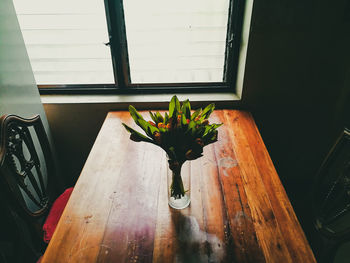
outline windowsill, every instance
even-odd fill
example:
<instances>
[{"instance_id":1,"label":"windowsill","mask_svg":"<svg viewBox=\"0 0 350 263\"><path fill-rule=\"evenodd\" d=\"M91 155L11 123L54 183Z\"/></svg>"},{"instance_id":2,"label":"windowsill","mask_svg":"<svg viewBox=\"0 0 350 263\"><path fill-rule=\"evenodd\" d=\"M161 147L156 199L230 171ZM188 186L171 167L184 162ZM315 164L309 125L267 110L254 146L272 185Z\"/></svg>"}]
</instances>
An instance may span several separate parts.
<instances>
[{"instance_id":1,"label":"windowsill","mask_svg":"<svg viewBox=\"0 0 350 263\"><path fill-rule=\"evenodd\" d=\"M123 105L128 106L129 104L138 105L138 104L145 107L151 102L153 107L155 103L157 107L164 107L168 106L169 101L174 94L158 94L128 95L122 94L124 95L41 95L41 99L43 104L113 104L117 106L123 107ZM236 94L232 93L215 93L217 94L209 93L194 94L179 94L177 95L180 101L188 99L193 103L198 103L198 104L211 102L215 102L217 106L222 107L231 107L238 104L240 102L240 98Z\"/></svg>"}]
</instances>

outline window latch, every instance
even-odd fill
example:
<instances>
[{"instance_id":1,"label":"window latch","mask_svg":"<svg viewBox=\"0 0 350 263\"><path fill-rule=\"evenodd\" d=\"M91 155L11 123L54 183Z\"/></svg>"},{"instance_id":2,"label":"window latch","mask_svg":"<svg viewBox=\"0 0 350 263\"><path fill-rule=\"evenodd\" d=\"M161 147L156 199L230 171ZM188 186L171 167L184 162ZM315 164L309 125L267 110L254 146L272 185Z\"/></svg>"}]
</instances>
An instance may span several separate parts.
<instances>
[{"instance_id":1,"label":"window latch","mask_svg":"<svg viewBox=\"0 0 350 263\"><path fill-rule=\"evenodd\" d=\"M106 42L108 43L102 43L106 46L110 46L110 42Z\"/></svg>"},{"instance_id":2,"label":"window latch","mask_svg":"<svg viewBox=\"0 0 350 263\"><path fill-rule=\"evenodd\" d=\"M231 34L230 35L230 36L227 42L227 43L230 49L231 48L233 47L234 37L235 37L233 33Z\"/></svg>"}]
</instances>

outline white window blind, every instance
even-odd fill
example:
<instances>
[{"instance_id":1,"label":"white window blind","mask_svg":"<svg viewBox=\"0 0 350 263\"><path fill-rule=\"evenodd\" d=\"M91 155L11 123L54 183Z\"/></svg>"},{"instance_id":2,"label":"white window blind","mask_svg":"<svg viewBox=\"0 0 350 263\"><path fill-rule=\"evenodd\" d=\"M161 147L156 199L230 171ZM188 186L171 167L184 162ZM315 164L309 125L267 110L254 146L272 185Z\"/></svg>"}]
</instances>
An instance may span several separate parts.
<instances>
[{"instance_id":1,"label":"white window blind","mask_svg":"<svg viewBox=\"0 0 350 263\"><path fill-rule=\"evenodd\" d=\"M37 84L103 84L114 83L113 69L111 59L110 48L103 44L109 41L105 14L104 4L102 0L14 0L14 3L18 17L19 22Z\"/></svg>"},{"instance_id":2,"label":"white window blind","mask_svg":"<svg viewBox=\"0 0 350 263\"><path fill-rule=\"evenodd\" d=\"M125 22L129 56L130 74L132 83L170 83L193 82L222 82L225 59L225 52L229 4L229 0L150 0L146 1L128 0L123 2L124 6Z\"/></svg>"}]
</instances>

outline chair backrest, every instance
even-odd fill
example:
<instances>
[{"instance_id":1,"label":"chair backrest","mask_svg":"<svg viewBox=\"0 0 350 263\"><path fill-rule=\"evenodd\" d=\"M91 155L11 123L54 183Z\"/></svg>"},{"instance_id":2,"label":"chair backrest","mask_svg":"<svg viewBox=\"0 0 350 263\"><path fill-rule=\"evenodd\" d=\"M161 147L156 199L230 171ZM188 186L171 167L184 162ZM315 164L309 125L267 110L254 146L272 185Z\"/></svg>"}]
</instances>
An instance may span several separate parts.
<instances>
[{"instance_id":1,"label":"chair backrest","mask_svg":"<svg viewBox=\"0 0 350 263\"><path fill-rule=\"evenodd\" d=\"M39 115L29 119L25 119L15 115L3 115L0 120L0 174L1 180L6 192L14 203L16 211L32 218L43 216L50 207L56 196L52 183L55 170L52 156L47 136Z\"/></svg>"},{"instance_id":2,"label":"chair backrest","mask_svg":"<svg viewBox=\"0 0 350 263\"><path fill-rule=\"evenodd\" d=\"M325 159L315 179L313 191L313 202L314 224L316 229L321 235L325 244L321 250L322 258L320 262L333 262L332 260L338 247L344 242L350 239L350 131L345 129L336 142Z\"/></svg>"},{"instance_id":3,"label":"chair backrest","mask_svg":"<svg viewBox=\"0 0 350 263\"><path fill-rule=\"evenodd\" d=\"M19 245L35 259L41 254L45 248L43 241L43 236L42 225L52 205L60 190L55 173L54 163L47 136L39 115L29 119L25 119L15 115L3 115L0 119L0 200L5 206L8 214L10 214L16 227L14 230L18 235L22 243Z\"/></svg>"}]
</instances>

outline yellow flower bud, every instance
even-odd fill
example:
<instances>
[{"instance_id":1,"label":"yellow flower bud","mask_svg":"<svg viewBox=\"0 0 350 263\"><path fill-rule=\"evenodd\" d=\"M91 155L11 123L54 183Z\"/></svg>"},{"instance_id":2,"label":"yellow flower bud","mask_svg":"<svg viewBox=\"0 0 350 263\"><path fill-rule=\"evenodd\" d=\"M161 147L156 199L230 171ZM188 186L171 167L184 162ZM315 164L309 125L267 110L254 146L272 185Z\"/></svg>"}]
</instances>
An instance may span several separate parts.
<instances>
[{"instance_id":1,"label":"yellow flower bud","mask_svg":"<svg viewBox=\"0 0 350 263\"><path fill-rule=\"evenodd\" d=\"M161 144L161 134L158 132L156 131L153 133L154 139L155 140L157 144Z\"/></svg>"},{"instance_id":2,"label":"yellow flower bud","mask_svg":"<svg viewBox=\"0 0 350 263\"><path fill-rule=\"evenodd\" d=\"M193 160L197 158L196 155L196 153L191 149L187 151L185 155L186 159L189 160Z\"/></svg>"},{"instance_id":3,"label":"yellow flower bud","mask_svg":"<svg viewBox=\"0 0 350 263\"><path fill-rule=\"evenodd\" d=\"M197 138L196 137L195 142L202 147L204 147L204 144L201 138Z\"/></svg>"},{"instance_id":4,"label":"yellow flower bud","mask_svg":"<svg viewBox=\"0 0 350 263\"><path fill-rule=\"evenodd\" d=\"M152 126L156 127L156 124L154 122L150 121L148 121Z\"/></svg>"}]
</instances>

